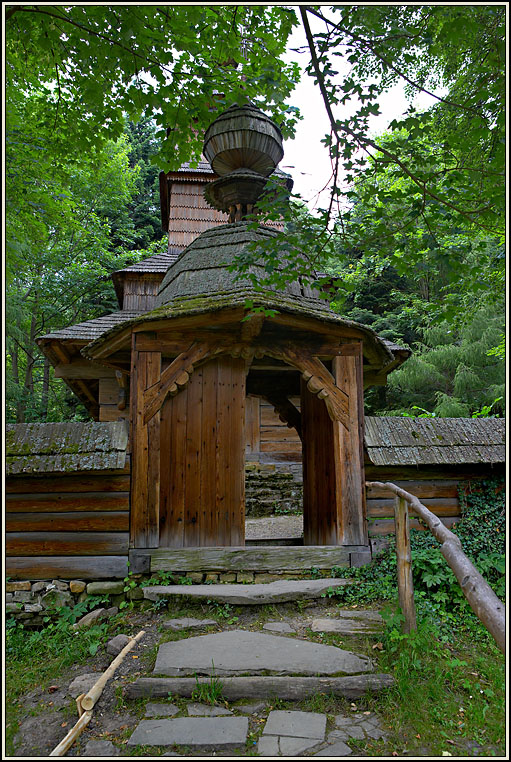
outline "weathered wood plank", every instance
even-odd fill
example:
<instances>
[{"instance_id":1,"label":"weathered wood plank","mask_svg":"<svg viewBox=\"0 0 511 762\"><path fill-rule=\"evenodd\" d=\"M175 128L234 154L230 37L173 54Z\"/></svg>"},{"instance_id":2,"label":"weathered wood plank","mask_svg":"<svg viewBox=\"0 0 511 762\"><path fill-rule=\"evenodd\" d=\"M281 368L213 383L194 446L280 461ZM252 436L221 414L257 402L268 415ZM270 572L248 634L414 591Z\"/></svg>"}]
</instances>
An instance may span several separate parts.
<instances>
[{"instance_id":1,"label":"weathered wood plank","mask_svg":"<svg viewBox=\"0 0 511 762\"><path fill-rule=\"evenodd\" d=\"M129 511L129 492L115 493L101 493L87 492L83 494L63 493L38 493L23 495L6 495L5 508L7 514L16 513L55 512L76 512L85 511L89 512L120 511Z\"/></svg>"},{"instance_id":2,"label":"weathered wood plank","mask_svg":"<svg viewBox=\"0 0 511 762\"><path fill-rule=\"evenodd\" d=\"M203 395L202 384L203 379L202 370L199 369L193 373L187 388L188 392L187 401L187 429L185 453L186 470L185 475L185 504L184 527L184 545L193 547L200 545L200 522L202 467L201 461L202 441L202 421Z\"/></svg>"},{"instance_id":3,"label":"weathered wood plank","mask_svg":"<svg viewBox=\"0 0 511 762\"><path fill-rule=\"evenodd\" d=\"M95 472L89 475L83 474L70 476L58 474L53 477L21 476L6 479L5 489L7 494L36 493L61 493L68 492L72 493L89 492L124 492L129 491L130 485L129 467L113 474L109 472Z\"/></svg>"},{"instance_id":4,"label":"weathered wood plank","mask_svg":"<svg viewBox=\"0 0 511 762\"><path fill-rule=\"evenodd\" d=\"M300 441L296 442L268 442L262 441L260 447L260 452L266 453L283 452L295 456L300 456L302 452L302 445ZM294 456L292 460L296 459Z\"/></svg>"},{"instance_id":5,"label":"weathered wood plank","mask_svg":"<svg viewBox=\"0 0 511 762\"><path fill-rule=\"evenodd\" d=\"M435 514L439 516L460 516L460 511L459 501L455 498L421 498L421 502ZM385 499L381 498L367 499L367 515L370 517L392 517L394 512L394 500L390 498ZM409 491L413 494L413 490Z\"/></svg>"},{"instance_id":6,"label":"weathered wood plank","mask_svg":"<svg viewBox=\"0 0 511 762\"><path fill-rule=\"evenodd\" d=\"M231 474L232 495L229 510L229 544L236 546L244 545L245 539L245 475L244 466L245 462L244 453L245 402L246 396L245 389L246 367L243 359L230 360L232 366L231 387L232 398L231 419L229 430L230 441L229 445Z\"/></svg>"},{"instance_id":7,"label":"weathered wood plank","mask_svg":"<svg viewBox=\"0 0 511 762\"><path fill-rule=\"evenodd\" d=\"M121 420L128 420L129 416L129 408L119 409L117 405L100 405L99 410L99 420L102 422L113 422Z\"/></svg>"},{"instance_id":8,"label":"weathered wood plank","mask_svg":"<svg viewBox=\"0 0 511 762\"><path fill-rule=\"evenodd\" d=\"M163 532L161 543L168 547L182 547L184 543L185 509L186 463L187 419L189 386L171 400L172 421L171 432L170 459L171 487L169 521Z\"/></svg>"},{"instance_id":9,"label":"weathered wood plank","mask_svg":"<svg viewBox=\"0 0 511 762\"><path fill-rule=\"evenodd\" d=\"M395 532L395 521L392 519L383 519L369 522L368 526L369 532L369 536L378 536L396 533ZM459 522L460 518L458 517L445 517L439 517L444 526L450 527ZM426 528L416 519L410 518L409 523L411 529L423 530Z\"/></svg>"},{"instance_id":10,"label":"weathered wood plank","mask_svg":"<svg viewBox=\"0 0 511 762\"><path fill-rule=\"evenodd\" d=\"M55 366L54 371L56 378L79 379L93 379L116 378L113 370L100 365L96 365L89 361L83 360L76 360L65 364Z\"/></svg>"},{"instance_id":11,"label":"weathered wood plank","mask_svg":"<svg viewBox=\"0 0 511 762\"><path fill-rule=\"evenodd\" d=\"M260 448L260 434L261 430L260 423L260 399L256 397L248 396L247 395L245 407L245 421L246 443L246 452L258 452ZM276 415L276 420L280 422Z\"/></svg>"},{"instance_id":12,"label":"weathered wood plank","mask_svg":"<svg viewBox=\"0 0 511 762\"><path fill-rule=\"evenodd\" d=\"M218 366L216 362L208 362L203 366L202 395L201 459L203 466L201 477L202 485L199 545L206 546L214 542L217 519L217 466L216 457L217 435L217 403L218 381Z\"/></svg>"},{"instance_id":13,"label":"weathered wood plank","mask_svg":"<svg viewBox=\"0 0 511 762\"><path fill-rule=\"evenodd\" d=\"M101 378L99 382L99 401L100 405L117 405L119 397L119 386L115 376L112 378Z\"/></svg>"},{"instance_id":14,"label":"weathered wood plank","mask_svg":"<svg viewBox=\"0 0 511 762\"><path fill-rule=\"evenodd\" d=\"M277 426L273 427L269 426L261 427L260 434L261 442L301 442L301 441L296 429L290 428L284 424L284 426L279 427Z\"/></svg>"},{"instance_id":15,"label":"weathered wood plank","mask_svg":"<svg viewBox=\"0 0 511 762\"><path fill-rule=\"evenodd\" d=\"M344 543L365 545L367 541L367 534L365 500L365 479L363 457L360 437L363 430L363 401L360 396L362 352L360 345L358 356L350 355L333 358L332 367L336 385L342 389L349 398L348 429L337 430L338 448L336 456L336 466L340 472L342 502L340 519L341 531L340 541Z\"/></svg>"},{"instance_id":16,"label":"weathered wood plank","mask_svg":"<svg viewBox=\"0 0 511 762\"><path fill-rule=\"evenodd\" d=\"M413 587L410 536L408 517L408 503L403 498L396 496L395 501L395 524L398 588L399 604L405 619L403 630L406 634L417 629Z\"/></svg>"},{"instance_id":17,"label":"weathered wood plank","mask_svg":"<svg viewBox=\"0 0 511 762\"><path fill-rule=\"evenodd\" d=\"M27 532L56 532L75 531L92 532L96 531L103 532L129 532L129 511L96 512L80 511L71 513L48 512L42 513L19 513L9 514L6 518L5 527L6 531L18 533Z\"/></svg>"},{"instance_id":18,"label":"weathered wood plank","mask_svg":"<svg viewBox=\"0 0 511 762\"><path fill-rule=\"evenodd\" d=\"M92 579L111 578L122 579L128 575L128 555L123 556L71 556L63 557L59 556L33 557L6 557L5 562L6 575L14 579L49 580L57 578L64 579Z\"/></svg>"},{"instance_id":19,"label":"weathered wood plank","mask_svg":"<svg viewBox=\"0 0 511 762\"><path fill-rule=\"evenodd\" d=\"M118 555L127 554L129 533L117 532L23 532L21 533L6 533L6 555L20 556L29 555L35 556L58 555Z\"/></svg>"},{"instance_id":20,"label":"weathered wood plank","mask_svg":"<svg viewBox=\"0 0 511 762\"><path fill-rule=\"evenodd\" d=\"M258 546L256 547L220 547L146 550L151 558L151 571L195 571L208 570L229 571L233 570L248 571L266 570L270 571L283 570L306 570L312 568L330 568L334 566L349 566L349 553L361 550L367 550L367 546L306 546Z\"/></svg>"},{"instance_id":21,"label":"weathered wood plank","mask_svg":"<svg viewBox=\"0 0 511 762\"><path fill-rule=\"evenodd\" d=\"M458 480L449 480L416 481L411 480L407 481L395 481L394 483L416 496L422 498L457 498L458 492ZM368 487L366 492L368 500L380 498L388 498L388 490L379 489L374 487Z\"/></svg>"}]
</instances>

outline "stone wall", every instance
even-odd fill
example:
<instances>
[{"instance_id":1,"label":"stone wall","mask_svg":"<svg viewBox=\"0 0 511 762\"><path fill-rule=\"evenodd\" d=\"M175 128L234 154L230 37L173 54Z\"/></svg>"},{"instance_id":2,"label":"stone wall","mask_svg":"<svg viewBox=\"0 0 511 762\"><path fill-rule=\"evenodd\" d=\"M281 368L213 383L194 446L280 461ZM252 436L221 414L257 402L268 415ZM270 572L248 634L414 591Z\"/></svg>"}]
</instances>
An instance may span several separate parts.
<instances>
[{"instance_id":1,"label":"stone wall","mask_svg":"<svg viewBox=\"0 0 511 762\"><path fill-rule=\"evenodd\" d=\"M301 513L303 504L303 486L301 463L277 464L254 463L246 463L245 470L245 487L246 517L250 518Z\"/></svg>"}]
</instances>

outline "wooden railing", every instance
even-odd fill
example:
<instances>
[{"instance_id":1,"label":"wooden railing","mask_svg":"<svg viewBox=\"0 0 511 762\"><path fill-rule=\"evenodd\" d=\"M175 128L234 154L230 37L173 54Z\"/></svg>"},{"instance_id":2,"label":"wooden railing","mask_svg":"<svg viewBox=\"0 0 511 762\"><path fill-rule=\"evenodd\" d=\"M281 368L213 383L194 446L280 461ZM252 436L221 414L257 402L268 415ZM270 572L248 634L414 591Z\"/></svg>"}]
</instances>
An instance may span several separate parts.
<instances>
[{"instance_id":1,"label":"wooden railing","mask_svg":"<svg viewBox=\"0 0 511 762\"><path fill-rule=\"evenodd\" d=\"M440 519L427 508L414 496L392 483L366 482L366 486L390 490L395 496L395 525L399 603L405 618L404 631L409 632L416 629L416 617L413 590L412 568L408 514L409 508L423 520L433 535L441 544L440 550L456 577L464 595L472 609L495 640L499 648L505 653L505 606L464 553L459 538L445 526Z\"/></svg>"}]
</instances>

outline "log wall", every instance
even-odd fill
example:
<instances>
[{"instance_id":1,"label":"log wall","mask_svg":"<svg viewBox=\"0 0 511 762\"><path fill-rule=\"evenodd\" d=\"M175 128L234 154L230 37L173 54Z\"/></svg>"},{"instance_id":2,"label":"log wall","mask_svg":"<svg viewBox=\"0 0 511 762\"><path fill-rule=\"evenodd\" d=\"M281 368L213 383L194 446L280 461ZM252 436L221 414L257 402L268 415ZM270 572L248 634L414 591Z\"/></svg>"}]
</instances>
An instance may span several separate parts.
<instances>
[{"instance_id":1,"label":"log wall","mask_svg":"<svg viewBox=\"0 0 511 762\"><path fill-rule=\"evenodd\" d=\"M51 476L19 476L7 478L5 501L6 525L6 573L9 577L27 579L77 578L126 577L128 556L130 468L128 462L123 470L104 472L87 472L71 475L55 474Z\"/></svg>"}]
</instances>

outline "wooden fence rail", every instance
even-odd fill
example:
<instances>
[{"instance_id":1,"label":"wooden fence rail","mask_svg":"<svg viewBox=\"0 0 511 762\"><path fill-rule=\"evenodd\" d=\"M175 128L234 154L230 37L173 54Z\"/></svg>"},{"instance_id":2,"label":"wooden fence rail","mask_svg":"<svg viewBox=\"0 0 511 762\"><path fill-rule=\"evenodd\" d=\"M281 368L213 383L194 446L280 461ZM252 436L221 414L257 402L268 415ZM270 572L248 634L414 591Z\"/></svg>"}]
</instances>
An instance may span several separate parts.
<instances>
[{"instance_id":1,"label":"wooden fence rail","mask_svg":"<svg viewBox=\"0 0 511 762\"><path fill-rule=\"evenodd\" d=\"M408 507L422 519L434 536L441 544L440 550L456 577L470 606L504 653L506 648L505 635L505 606L464 553L459 538L454 534L427 508L414 496L392 483L366 482L367 487L386 489L396 495L395 511L396 531L396 548L398 567L398 580L399 600L405 619L405 632L416 629L415 612L414 604L408 514Z\"/></svg>"}]
</instances>

